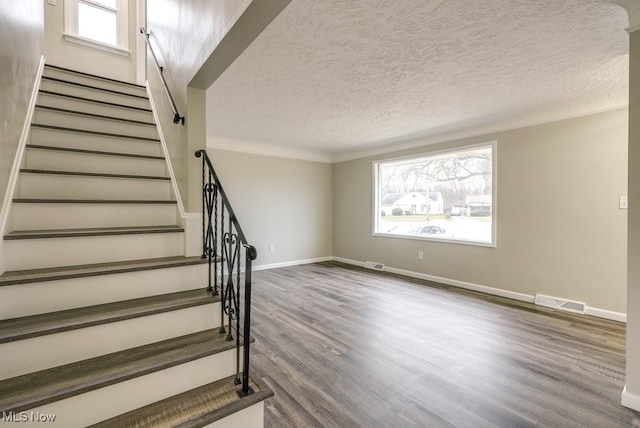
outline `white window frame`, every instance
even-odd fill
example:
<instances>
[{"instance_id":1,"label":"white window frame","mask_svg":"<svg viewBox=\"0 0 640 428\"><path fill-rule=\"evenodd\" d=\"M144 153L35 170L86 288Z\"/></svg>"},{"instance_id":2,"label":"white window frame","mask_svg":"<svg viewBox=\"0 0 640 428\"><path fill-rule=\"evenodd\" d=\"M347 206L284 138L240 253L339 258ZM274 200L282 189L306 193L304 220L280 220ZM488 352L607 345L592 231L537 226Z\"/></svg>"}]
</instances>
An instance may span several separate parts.
<instances>
[{"instance_id":1,"label":"white window frame","mask_svg":"<svg viewBox=\"0 0 640 428\"><path fill-rule=\"evenodd\" d=\"M128 0L116 0L116 8L113 9L91 0L64 0L64 31L63 36L66 41L82 45L117 55L130 57L129 41ZM113 45L84 37L78 35L78 3L83 3L116 13L117 37L117 45Z\"/></svg>"},{"instance_id":2,"label":"white window frame","mask_svg":"<svg viewBox=\"0 0 640 428\"><path fill-rule=\"evenodd\" d=\"M375 237L382 237L415 240L439 242L453 244L458 244L496 248L497 244L497 203L497 140L476 144L459 146L401 157L380 159L372 161L373 194L372 225L372 235ZM457 239L453 238L442 238L418 236L377 232L378 228L378 222L380 218L379 189L379 165L387 163L443 155L463 151L476 149L491 148L492 152L492 209L491 232L491 242L478 241Z\"/></svg>"}]
</instances>

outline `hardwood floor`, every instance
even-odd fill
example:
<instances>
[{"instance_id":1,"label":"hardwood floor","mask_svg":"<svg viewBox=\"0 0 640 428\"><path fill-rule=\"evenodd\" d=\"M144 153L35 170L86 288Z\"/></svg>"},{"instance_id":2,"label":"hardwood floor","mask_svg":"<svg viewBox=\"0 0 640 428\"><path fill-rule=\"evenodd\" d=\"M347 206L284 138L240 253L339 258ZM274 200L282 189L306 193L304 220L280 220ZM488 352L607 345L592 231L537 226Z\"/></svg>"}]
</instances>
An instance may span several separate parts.
<instances>
[{"instance_id":1,"label":"hardwood floor","mask_svg":"<svg viewBox=\"0 0 640 428\"><path fill-rule=\"evenodd\" d=\"M275 393L265 406L265 427L522 427L640 427L640 414L620 406L625 373L625 324L549 310L525 303L458 289L429 282L356 268L334 262L254 272L253 333L257 341L252 349L252 376L262 377Z\"/></svg>"}]
</instances>

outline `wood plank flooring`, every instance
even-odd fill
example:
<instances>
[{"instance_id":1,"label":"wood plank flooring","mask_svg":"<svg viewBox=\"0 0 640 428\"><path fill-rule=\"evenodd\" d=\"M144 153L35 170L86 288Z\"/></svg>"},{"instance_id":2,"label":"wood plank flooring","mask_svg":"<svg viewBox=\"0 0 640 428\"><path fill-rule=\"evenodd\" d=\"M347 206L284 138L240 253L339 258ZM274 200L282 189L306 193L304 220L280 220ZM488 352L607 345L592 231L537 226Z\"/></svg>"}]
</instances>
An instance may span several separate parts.
<instances>
[{"instance_id":1,"label":"wood plank flooring","mask_svg":"<svg viewBox=\"0 0 640 428\"><path fill-rule=\"evenodd\" d=\"M262 377L275 394L265 405L265 427L274 427L640 427L640 414L620 406L625 373L625 324L555 311L529 304L408 278L356 268L334 262L254 272L252 331L257 341L252 349L252 377Z\"/></svg>"}]
</instances>

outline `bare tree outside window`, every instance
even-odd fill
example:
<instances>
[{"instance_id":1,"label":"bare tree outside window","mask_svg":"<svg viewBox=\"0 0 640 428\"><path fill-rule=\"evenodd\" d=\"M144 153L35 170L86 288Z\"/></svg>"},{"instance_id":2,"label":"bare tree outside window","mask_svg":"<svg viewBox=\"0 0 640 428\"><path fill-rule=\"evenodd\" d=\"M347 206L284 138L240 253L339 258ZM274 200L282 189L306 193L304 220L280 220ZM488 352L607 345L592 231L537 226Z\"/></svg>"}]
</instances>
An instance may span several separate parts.
<instances>
[{"instance_id":1,"label":"bare tree outside window","mask_svg":"<svg viewBox=\"0 0 640 428\"><path fill-rule=\"evenodd\" d=\"M413 238L477 243L482 245L493 244L494 228L494 143L485 145L460 148L449 151L423 155L406 159L387 160L374 163L376 193L375 210L374 234L403 236Z\"/></svg>"}]
</instances>

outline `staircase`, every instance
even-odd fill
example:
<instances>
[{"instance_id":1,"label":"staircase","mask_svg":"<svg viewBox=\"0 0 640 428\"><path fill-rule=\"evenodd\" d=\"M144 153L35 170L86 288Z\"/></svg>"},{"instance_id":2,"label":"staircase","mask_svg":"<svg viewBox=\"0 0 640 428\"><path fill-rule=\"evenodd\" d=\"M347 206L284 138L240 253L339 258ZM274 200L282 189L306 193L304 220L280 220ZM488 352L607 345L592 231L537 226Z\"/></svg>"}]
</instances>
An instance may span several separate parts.
<instances>
[{"instance_id":1,"label":"staircase","mask_svg":"<svg viewBox=\"0 0 640 428\"><path fill-rule=\"evenodd\" d=\"M220 298L206 291L209 267L201 256L185 257L185 232L145 88L48 65L42 78L29 141L26 146L4 240L6 272L0 278L0 426L19 421L21 426L41 425L66 427L170 427L261 427L263 419L263 401L273 394L261 381L250 381L253 394L240 398L234 380L238 364L235 343L219 332L222 316Z\"/></svg>"}]
</instances>

